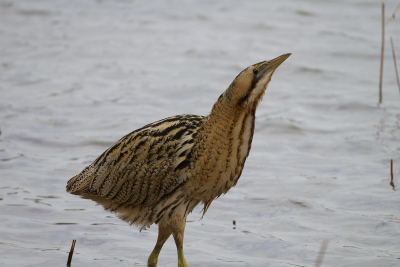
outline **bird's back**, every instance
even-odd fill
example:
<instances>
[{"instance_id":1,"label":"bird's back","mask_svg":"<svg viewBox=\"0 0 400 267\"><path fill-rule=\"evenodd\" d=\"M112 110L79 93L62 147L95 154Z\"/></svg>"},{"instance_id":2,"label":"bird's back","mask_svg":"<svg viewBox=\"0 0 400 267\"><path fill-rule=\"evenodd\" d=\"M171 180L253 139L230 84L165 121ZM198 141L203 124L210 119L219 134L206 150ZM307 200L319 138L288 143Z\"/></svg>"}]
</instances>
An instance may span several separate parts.
<instances>
[{"instance_id":1,"label":"bird's back","mask_svg":"<svg viewBox=\"0 0 400 267\"><path fill-rule=\"evenodd\" d=\"M167 118L147 125L125 136L107 150L80 173L68 181L67 188L68 193L80 195L93 199L102 204L106 200L110 203L121 205L141 206L142 207L153 206L186 182L188 177L184 171L190 162L191 153L200 129L207 117L192 115L181 115Z\"/></svg>"}]
</instances>

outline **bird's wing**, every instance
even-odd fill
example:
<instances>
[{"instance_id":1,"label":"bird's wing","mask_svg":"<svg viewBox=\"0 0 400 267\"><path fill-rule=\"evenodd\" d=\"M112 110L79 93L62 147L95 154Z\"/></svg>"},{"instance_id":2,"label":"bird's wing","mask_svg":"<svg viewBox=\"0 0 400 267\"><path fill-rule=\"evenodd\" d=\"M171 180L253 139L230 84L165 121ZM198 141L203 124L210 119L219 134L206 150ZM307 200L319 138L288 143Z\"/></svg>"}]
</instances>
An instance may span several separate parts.
<instances>
[{"instance_id":1,"label":"bird's wing","mask_svg":"<svg viewBox=\"0 0 400 267\"><path fill-rule=\"evenodd\" d=\"M206 117L193 115L181 115L164 119L147 125L125 136L107 150L79 174L68 181L67 191L73 194L99 196L107 198L119 203L149 205L154 204L164 196L172 192L188 179L188 175L184 172L189 164L192 150L199 129Z\"/></svg>"}]
</instances>

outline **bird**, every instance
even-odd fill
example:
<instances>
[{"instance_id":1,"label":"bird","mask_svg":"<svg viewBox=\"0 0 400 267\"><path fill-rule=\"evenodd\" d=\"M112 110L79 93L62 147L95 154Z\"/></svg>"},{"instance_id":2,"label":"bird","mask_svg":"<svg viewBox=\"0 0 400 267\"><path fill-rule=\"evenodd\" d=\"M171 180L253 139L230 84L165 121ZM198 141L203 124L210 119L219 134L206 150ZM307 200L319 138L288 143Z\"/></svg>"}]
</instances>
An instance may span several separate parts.
<instances>
[{"instance_id":1,"label":"bird","mask_svg":"<svg viewBox=\"0 0 400 267\"><path fill-rule=\"evenodd\" d=\"M183 252L183 242L187 216L199 204L203 204L203 217L213 201L236 185L240 177L251 148L255 125L255 115L257 107L263 96L274 72L292 53L288 53L267 61L263 61L252 65L240 72L229 86L219 97L208 116L190 115L181 115L169 117L149 124L126 135L109 148L92 163L67 182L67 192L96 202L115 214L121 219L144 230L154 224L158 224L158 236L156 244L147 261L148 266L156 266L161 249L168 238L172 235L176 245L178 257L178 267L189 267Z\"/></svg>"}]
</instances>

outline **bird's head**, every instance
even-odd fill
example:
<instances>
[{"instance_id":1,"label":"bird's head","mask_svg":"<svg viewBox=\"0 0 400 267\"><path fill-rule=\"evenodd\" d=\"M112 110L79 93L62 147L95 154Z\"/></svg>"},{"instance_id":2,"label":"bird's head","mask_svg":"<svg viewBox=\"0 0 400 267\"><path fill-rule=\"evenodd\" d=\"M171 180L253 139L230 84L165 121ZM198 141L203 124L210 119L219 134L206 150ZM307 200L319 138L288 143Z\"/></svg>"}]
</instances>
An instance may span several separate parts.
<instances>
[{"instance_id":1,"label":"bird's head","mask_svg":"<svg viewBox=\"0 0 400 267\"><path fill-rule=\"evenodd\" d=\"M284 61L292 54L288 53L271 60L258 63L250 66L242 71L234 80L227 90L220 96L220 101L228 101L231 105L239 108L242 107L247 107L256 108L260 100L261 100L274 72L278 66L284 62Z\"/></svg>"}]
</instances>

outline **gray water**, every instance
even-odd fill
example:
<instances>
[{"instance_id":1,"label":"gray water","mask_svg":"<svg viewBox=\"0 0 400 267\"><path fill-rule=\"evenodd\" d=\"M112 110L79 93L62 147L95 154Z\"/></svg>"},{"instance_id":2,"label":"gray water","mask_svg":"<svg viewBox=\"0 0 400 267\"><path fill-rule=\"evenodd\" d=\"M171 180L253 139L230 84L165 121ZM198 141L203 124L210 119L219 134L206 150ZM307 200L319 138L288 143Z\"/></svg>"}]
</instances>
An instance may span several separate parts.
<instances>
[{"instance_id":1,"label":"gray water","mask_svg":"<svg viewBox=\"0 0 400 267\"><path fill-rule=\"evenodd\" d=\"M184 247L186 258L191 266L313 266L323 241L328 243L322 266L400 266L400 97L396 82L389 40L392 35L400 59L400 22L397 18L387 25L383 94L383 103L378 105L378 90L381 30L381 5L379 1L340 0L223 1L49 1L12 1L0 0L0 266L65 266L72 239L78 239L71 266L146 266L146 260L156 241L158 227L139 232L92 202L65 193L65 183L122 136L148 123L176 114L208 114L213 104L238 73L249 65L290 52L292 56L278 68L257 111L256 129L252 149L239 183L227 195L215 200L202 221L199 206L189 217L186 229ZM159 266L177 266L175 244L169 239L160 255ZM387 17L393 12L399 1L386 1ZM394 189L390 184L390 159L394 161Z\"/></svg>"}]
</instances>

